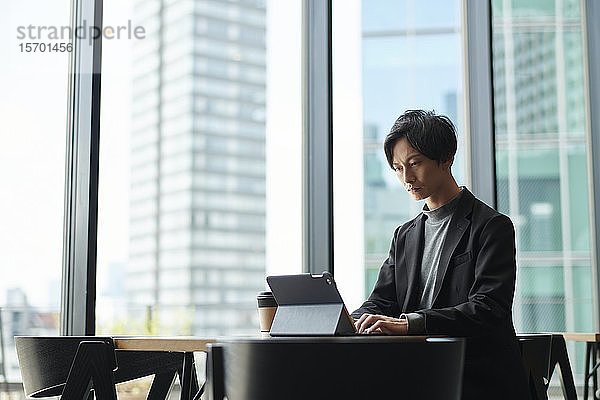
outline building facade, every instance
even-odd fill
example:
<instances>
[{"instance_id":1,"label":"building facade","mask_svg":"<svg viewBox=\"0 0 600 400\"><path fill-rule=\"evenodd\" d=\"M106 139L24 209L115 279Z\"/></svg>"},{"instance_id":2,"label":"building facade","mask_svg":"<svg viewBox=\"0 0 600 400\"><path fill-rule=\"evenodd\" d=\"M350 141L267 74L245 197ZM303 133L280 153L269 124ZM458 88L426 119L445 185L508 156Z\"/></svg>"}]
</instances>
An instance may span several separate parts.
<instances>
[{"instance_id":1,"label":"building facade","mask_svg":"<svg viewBox=\"0 0 600 400\"><path fill-rule=\"evenodd\" d=\"M136 2L135 13L139 23L146 27L147 39L134 45L133 111L131 141L130 250L127 280L127 303L132 313L145 316L152 332L163 333L216 334L245 332L256 324L255 296L264 286L265 256L265 3L259 0L233 1L196 0L192 1L145 0Z\"/></svg>"},{"instance_id":2,"label":"building facade","mask_svg":"<svg viewBox=\"0 0 600 400\"><path fill-rule=\"evenodd\" d=\"M588 145L586 128L585 61L583 32L584 16L580 1L574 0L540 2L494 0L492 4L492 38L497 187L498 209L511 217L516 226L519 272L514 311L517 329L524 332L565 331L593 331L594 322L592 276L591 226L589 192L592 185L588 171Z\"/></svg>"}]
</instances>

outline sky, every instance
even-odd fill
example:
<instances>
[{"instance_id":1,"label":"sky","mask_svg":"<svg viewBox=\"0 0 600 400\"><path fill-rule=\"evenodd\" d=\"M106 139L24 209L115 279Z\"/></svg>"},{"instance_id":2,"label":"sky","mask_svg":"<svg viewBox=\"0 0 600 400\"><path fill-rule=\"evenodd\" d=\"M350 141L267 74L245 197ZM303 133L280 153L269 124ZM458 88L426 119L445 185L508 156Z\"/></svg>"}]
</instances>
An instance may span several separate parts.
<instances>
[{"instance_id":1,"label":"sky","mask_svg":"<svg viewBox=\"0 0 600 400\"><path fill-rule=\"evenodd\" d=\"M31 302L46 306L48 297L58 300L60 292L58 288L62 261L62 236L63 214L68 57L67 53L20 53L19 43L25 42L17 40L17 27L30 25L69 25L69 1L15 0L3 0L0 16L0 52L2 60L0 67L0 184L3 190L0 200L0 305L5 302L4 293L6 288L17 286L26 288Z\"/></svg>"},{"instance_id":2,"label":"sky","mask_svg":"<svg viewBox=\"0 0 600 400\"><path fill-rule=\"evenodd\" d=\"M7 56L0 66L0 183L8 192L0 197L0 285L0 306L6 301L4 293L7 288L18 287L25 289L30 303L40 306L58 306L60 298L60 281L62 266L65 166L68 93L69 53L22 53L20 45L34 40L18 40L18 28L32 26L62 27L70 25L70 0L4 0L0 17L0 53ZM99 257L99 287L106 283L104 268L127 261L128 220L129 122L131 99L129 80L131 67L131 40L104 40L104 69L101 130L99 208L100 224L98 233ZM131 1L105 1L104 25L121 26L131 17ZM69 42L65 40L51 43Z\"/></svg>"}]
</instances>

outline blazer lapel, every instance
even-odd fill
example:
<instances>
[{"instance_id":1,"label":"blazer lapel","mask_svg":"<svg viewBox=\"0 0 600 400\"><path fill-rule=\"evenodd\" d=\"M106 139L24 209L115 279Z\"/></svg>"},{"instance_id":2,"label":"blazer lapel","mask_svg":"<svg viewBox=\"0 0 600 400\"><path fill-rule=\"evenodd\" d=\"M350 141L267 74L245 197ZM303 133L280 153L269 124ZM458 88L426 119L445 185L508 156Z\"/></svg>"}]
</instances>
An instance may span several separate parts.
<instances>
[{"instance_id":1,"label":"blazer lapel","mask_svg":"<svg viewBox=\"0 0 600 400\"><path fill-rule=\"evenodd\" d=\"M444 278L449 265L450 259L462 237L470 224L470 220L465 217L472 211L473 202L474 196L466 189L462 189L466 191L463 195L451 220L449 228L443 245L438 267L434 289L433 300L434 305L441 289Z\"/></svg>"},{"instance_id":2,"label":"blazer lapel","mask_svg":"<svg viewBox=\"0 0 600 400\"><path fill-rule=\"evenodd\" d=\"M414 297L420 294L420 287L419 282L420 278L419 273L420 273L424 242L424 217L422 214L417 217L412 227L407 231L405 239L405 258L408 286L402 309L404 312L413 311L412 307L415 303Z\"/></svg>"}]
</instances>

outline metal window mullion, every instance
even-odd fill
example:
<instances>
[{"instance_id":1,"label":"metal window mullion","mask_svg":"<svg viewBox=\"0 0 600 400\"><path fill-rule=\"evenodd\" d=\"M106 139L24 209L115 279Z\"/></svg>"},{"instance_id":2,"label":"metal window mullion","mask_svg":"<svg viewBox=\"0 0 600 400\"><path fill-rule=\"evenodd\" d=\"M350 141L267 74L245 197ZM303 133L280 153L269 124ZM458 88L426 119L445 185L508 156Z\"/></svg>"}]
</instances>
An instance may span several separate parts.
<instances>
[{"instance_id":1,"label":"metal window mullion","mask_svg":"<svg viewBox=\"0 0 600 400\"><path fill-rule=\"evenodd\" d=\"M96 263L99 134L100 124L100 97L101 35L94 39L90 39L90 31L86 29L85 34L74 35L69 74L69 96L65 195L65 207L63 249L63 268L61 306L61 335L93 335L95 331ZM77 27L102 27L102 0L91 1L73 0L71 21L74 33Z\"/></svg>"},{"instance_id":2,"label":"metal window mullion","mask_svg":"<svg viewBox=\"0 0 600 400\"><path fill-rule=\"evenodd\" d=\"M567 331L575 331L574 278L572 253L573 249L571 237L572 231L570 210L571 206L570 197L569 171L567 125L567 87L565 65L564 28L561 22L565 16L562 1L558 0L555 3L555 18L556 22L554 42L554 47L556 63L555 74L556 78L557 110L559 138L558 154L559 158L559 192L561 209L561 231L563 276L564 292L565 326Z\"/></svg>"},{"instance_id":3,"label":"metal window mullion","mask_svg":"<svg viewBox=\"0 0 600 400\"><path fill-rule=\"evenodd\" d=\"M494 128L493 112L492 67L490 2L486 1L472 1L462 0L463 16L465 29L464 40L465 45L466 91L466 110L468 153L471 188L474 194L492 207L496 208L496 182Z\"/></svg>"},{"instance_id":4,"label":"metal window mullion","mask_svg":"<svg viewBox=\"0 0 600 400\"><path fill-rule=\"evenodd\" d=\"M600 21L600 3L596 0L583 0L582 4L585 12L585 37L587 57L587 68L588 110L588 135L590 147L588 158L588 170L592 184L591 192L590 213L592 224L590 231L590 243L592 254L592 274L595 283L593 288L594 318L594 325L596 329L600 328L600 322L598 298L600 291L600 253L597 240L600 229L600 88L600 25L596 22Z\"/></svg>"},{"instance_id":5,"label":"metal window mullion","mask_svg":"<svg viewBox=\"0 0 600 400\"><path fill-rule=\"evenodd\" d=\"M332 140L333 136L332 125L331 32L331 0L303 0L303 7L303 201L303 268L305 272L318 273L325 271L333 272L333 225Z\"/></svg>"}]
</instances>

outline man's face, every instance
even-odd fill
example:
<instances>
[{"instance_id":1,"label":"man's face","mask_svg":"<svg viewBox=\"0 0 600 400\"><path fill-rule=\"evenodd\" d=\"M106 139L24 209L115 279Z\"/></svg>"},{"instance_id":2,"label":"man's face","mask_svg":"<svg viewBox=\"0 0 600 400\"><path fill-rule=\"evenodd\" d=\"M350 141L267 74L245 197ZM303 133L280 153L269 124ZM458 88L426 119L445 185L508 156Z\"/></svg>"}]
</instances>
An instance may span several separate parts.
<instances>
[{"instance_id":1,"label":"man's face","mask_svg":"<svg viewBox=\"0 0 600 400\"><path fill-rule=\"evenodd\" d=\"M430 196L437 197L443 189L452 179L449 170L451 164L451 160L438 164L438 162L430 159L412 147L405 137L397 141L393 149L393 166L399 179L411 196L416 200L423 200L429 198Z\"/></svg>"}]
</instances>

